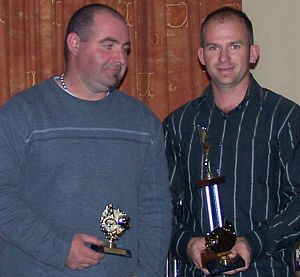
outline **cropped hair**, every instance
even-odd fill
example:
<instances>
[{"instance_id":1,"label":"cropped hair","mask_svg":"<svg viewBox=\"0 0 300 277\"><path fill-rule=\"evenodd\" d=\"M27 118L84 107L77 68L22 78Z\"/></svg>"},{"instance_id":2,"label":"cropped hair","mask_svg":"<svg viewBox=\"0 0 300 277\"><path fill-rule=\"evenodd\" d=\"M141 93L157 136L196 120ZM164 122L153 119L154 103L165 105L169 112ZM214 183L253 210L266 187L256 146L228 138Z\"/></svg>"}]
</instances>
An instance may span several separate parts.
<instances>
[{"instance_id":1,"label":"cropped hair","mask_svg":"<svg viewBox=\"0 0 300 277\"><path fill-rule=\"evenodd\" d=\"M219 21L221 23L231 18L236 18L240 20L245 26L247 30L248 35L248 39L249 45L253 45L254 41L253 28L252 23L248 17L243 11L229 7L223 7L221 8L216 10L207 15L207 16L201 26L200 34L201 46L204 47L205 41L205 29L209 22L213 20Z\"/></svg>"},{"instance_id":2,"label":"cropped hair","mask_svg":"<svg viewBox=\"0 0 300 277\"><path fill-rule=\"evenodd\" d=\"M65 36L64 45L64 54L67 63L68 59L69 51L67 43L67 38L69 34L73 32L76 33L82 42L88 41L89 37L92 32L92 27L94 19L94 15L97 13L102 12L108 13L126 23L124 17L116 10L106 5L98 3L99 4L92 4L84 6L75 12L71 18L68 24Z\"/></svg>"}]
</instances>

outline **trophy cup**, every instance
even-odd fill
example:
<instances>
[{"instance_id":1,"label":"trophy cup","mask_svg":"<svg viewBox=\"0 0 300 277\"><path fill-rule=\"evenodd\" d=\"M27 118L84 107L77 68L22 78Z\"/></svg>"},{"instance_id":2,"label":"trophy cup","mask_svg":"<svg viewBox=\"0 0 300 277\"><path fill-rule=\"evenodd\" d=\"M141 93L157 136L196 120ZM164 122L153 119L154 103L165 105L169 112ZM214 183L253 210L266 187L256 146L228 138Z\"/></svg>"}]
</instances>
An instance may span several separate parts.
<instances>
[{"instance_id":1,"label":"trophy cup","mask_svg":"<svg viewBox=\"0 0 300 277\"><path fill-rule=\"evenodd\" d=\"M207 268L211 276L219 274L223 272L242 267L245 265L244 260L239 256L231 260L229 256L231 248L235 245L236 237L235 229L231 223L225 219L223 220L220 200L219 195L218 186L225 182L225 176L216 176L211 172L210 155L210 142L206 128L202 127L199 132L203 153L203 158L204 178L196 182L196 188L203 188L208 216L208 221L210 232L205 236L206 244L206 251L201 256L204 267Z\"/></svg>"},{"instance_id":2,"label":"trophy cup","mask_svg":"<svg viewBox=\"0 0 300 277\"><path fill-rule=\"evenodd\" d=\"M119 239L130 227L130 218L122 211L118 209L114 209L112 203L109 203L102 212L100 220L100 228L103 233L108 241L104 243L104 246L91 245L91 249L95 250L95 251L108 254L121 256L131 258L131 251L127 249L117 248L114 241Z\"/></svg>"}]
</instances>

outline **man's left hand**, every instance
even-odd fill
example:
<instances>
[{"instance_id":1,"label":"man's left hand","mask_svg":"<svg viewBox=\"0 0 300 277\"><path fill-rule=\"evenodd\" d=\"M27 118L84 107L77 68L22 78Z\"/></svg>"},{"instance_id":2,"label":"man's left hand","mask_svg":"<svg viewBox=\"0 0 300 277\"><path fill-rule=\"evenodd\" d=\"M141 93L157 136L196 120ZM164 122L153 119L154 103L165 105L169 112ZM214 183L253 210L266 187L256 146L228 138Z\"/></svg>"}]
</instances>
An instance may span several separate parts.
<instances>
[{"instance_id":1,"label":"man's left hand","mask_svg":"<svg viewBox=\"0 0 300 277\"><path fill-rule=\"evenodd\" d=\"M246 271L249 267L251 259L251 250L250 246L248 242L245 238L241 237L238 237L234 246L231 250L231 252L228 256L232 259L238 256L239 255L245 262L245 266L241 268L239 268L225 272L222 274L231 275L238 273L236 272Z\"/></svg>"}]
</instances>

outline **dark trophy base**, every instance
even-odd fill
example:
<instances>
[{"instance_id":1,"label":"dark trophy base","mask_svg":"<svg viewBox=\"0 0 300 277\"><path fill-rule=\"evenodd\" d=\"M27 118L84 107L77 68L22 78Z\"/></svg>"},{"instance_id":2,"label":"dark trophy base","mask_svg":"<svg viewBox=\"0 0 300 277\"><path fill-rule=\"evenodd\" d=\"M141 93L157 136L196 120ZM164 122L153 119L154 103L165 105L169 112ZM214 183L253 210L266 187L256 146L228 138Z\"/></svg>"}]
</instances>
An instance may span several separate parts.
<instances>
[{"instance_id":1,"label":"dark trophy base","mask_svg":"<svg viewBox=\"0 0 300 277\"><path fill-rule=\"evenodd\" d=\"M131 251L126 249L112 247L106 246L99 246L91 244L91 249L97 252L102 253L113 255L123 256L124 257L131 258L132 256Z\"/></svg>"},{"instance_id":2,"label":"dark trophy base","mask_svg":"<svg viewBox=\"0 0 300 277\"><path fill-rule=\"evenodd\" d=\"M218 275L224 272L232 270L238 268L244 267L245 265L245 263L243 259L239 256L237 256L237 257L230 261L225 265L223 265L219 258L212 260L209 261L205 263L205 267L207 268L210 273L210 276L213 276Z\"/></svg>"}]
</instances>

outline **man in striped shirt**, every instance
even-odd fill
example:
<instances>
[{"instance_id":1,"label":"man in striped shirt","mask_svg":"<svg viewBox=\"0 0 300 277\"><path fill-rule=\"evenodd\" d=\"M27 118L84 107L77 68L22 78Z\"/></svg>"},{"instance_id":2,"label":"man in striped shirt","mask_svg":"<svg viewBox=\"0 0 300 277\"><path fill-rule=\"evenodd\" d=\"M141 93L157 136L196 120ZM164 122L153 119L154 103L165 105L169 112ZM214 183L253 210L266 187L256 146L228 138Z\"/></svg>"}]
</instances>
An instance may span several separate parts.
<instances>
[{"instance_id":1,"label":"man in striped shirt","mask_svg":"<svg viewBox=\"0 0 300 277\"><path fill-rule=\"evenodd\" d=\"M253 33L251 21L243 12L226 7L213 12L206 18L201 28L201 46L198 53L199 60L209 74L211 83L200 97L187 103L168 116L164 123L165 136L174 209L174 221L171 245L171 250L180 262L180 276L203 276L208 273L201 259L201 254L205 249L205 236L209 229L203 189L195 188L195 182L204 177L202 151L198 128L205 127L208 131L211 145L210 156L212 171L224 176L226 180L219 188L223 216L234 224L238 238L231 252L231 256L239 255L245 260L245 266L228 272L226 274L245 277L293 276L294 268L294 259L293 244L299 239L300 211L299 189L296 185L297 167L300 171L300 161L293 160L291 167L287 166L289 161L294 157L300 136L300 111L298 105L280 95L263 88L259 85L250 73L250 65L255 64L259 56L259 47L253 43Z\"/></svg>"}]
</instances>

